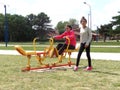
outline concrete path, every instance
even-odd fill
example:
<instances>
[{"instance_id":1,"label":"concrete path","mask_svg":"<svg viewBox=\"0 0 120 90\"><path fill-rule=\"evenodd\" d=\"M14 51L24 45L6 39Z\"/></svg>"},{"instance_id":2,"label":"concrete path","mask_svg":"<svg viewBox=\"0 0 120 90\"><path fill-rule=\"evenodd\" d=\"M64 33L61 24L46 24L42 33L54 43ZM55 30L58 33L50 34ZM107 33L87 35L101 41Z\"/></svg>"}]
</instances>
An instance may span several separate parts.
<instances>
[{"instance_id":1,"label":"concrete path","mask_svg":"<svg viewBox=\"0 0 120 90\"><path fill-rule=\"evenodd\" d=\"M106 53L94 52L89 53L91 54L91 58L93 59L100 60L115 60L120 61L120 53ZM81 59L87 59L86 54L84 51L81 57ZM75 58L77 57L77 52L72 53L72 56L70 57Z\"/></svg>"},{"instance_id":2,"label":"concrete path","mask_svg":"<svg viewBox=\"0 0 120 90\"><path fill-rule=\"evenodd\" d=\"M105 53L95 52L91 52L91 57L92 59L101 60L113 60L120 61L120 53ZM21 55L15 50L0 50L0 55ZM73 58L77 58L77 53L79 52L73 52L71 57ZM88 59L86 58L86 54L84 51L81 57L81 59ZM67 56L68 58L68 55Z\"/></svg>"}]
</instances>

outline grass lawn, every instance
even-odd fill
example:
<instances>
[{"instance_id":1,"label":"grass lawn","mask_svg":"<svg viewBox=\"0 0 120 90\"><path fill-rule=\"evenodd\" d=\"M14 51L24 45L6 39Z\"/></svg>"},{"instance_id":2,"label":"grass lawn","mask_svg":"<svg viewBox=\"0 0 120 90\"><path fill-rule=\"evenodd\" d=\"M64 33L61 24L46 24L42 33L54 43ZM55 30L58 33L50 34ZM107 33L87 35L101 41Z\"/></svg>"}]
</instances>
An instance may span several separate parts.
<instances>
[{"instance_id":1,"label":"grass lawn","mask_svg":"<svg viewBox=\"0 0 120 90\"><path fill-rule=\"evenodd\" d=\"M91 47L91 52L107 52L111 53L109 52L114 53L120 53L120 49L119 45L120 47L120 42L104 42L106 43L100 42L92 42ZM14 46L16 45L20 45L21 46L26 50L34 50L34 45L33 47L32 43L28 42L30 43L26 42L28 43L23 42L25 43L21 42L23 43L11 43L7 45L9 46L5 47L5 46L2 42L2 46L0 46L0 50L15 50ZM48 44L50 43L44 42L42 43L36 43L36 49L39 50L43 50L50 45ZM119 47L104 47L107 46L115 46L113 45L117 46ZM54 46L55 48L58 43L55 43ZM98 47L95 47L96 46Z\"/></svg>"},{"instance_id":2,"label":"grass lawn","mask_svg":"<svg viewBox=\"0 0 120 90\"><path fill-rule=\"evenodd\" d=\"M21 56L7 55L0 55L0 90L120 90L120 63L119 61L115 61L97 60L92 60L93 70L88 72L82 70L87 64L87 60L81 60L80 67L78 71L76 72L73 71L73 69L60 69L53 71L52 69L51 72L21 72L21 68L26 66L27 61L26 57ZM38 66L37 61L36 63L35 57L32 57L32 66ZM46 58L46 61L44 62L49 62L57 60L55 59L54 59ZM75 62L75 58L71 61Z\"/></svg>"},{"instance_id":3,"label":"grass lawn","mask_svg":"<svg viewBox=\"0 0 120 90\"><path fill-rule=\"evenodd\" d=\"M120 53L120 47L91 47L91 52L99 52L112 53Z\"/></svg>"},{"instance_id":4,"label":"grass lawn","mask_svg":"<svg viewBox=\"0 0 120 90\"><path fill-rule=\"evenodd\" d=\"M110 40L111 41L107 41L105 42L101 41L95 42L97 41L92 41L92 45L112 45L110 46L114 45L118 45L119 47L120 43L120 42L118 42Z\"/></svg>"}]
</instances>

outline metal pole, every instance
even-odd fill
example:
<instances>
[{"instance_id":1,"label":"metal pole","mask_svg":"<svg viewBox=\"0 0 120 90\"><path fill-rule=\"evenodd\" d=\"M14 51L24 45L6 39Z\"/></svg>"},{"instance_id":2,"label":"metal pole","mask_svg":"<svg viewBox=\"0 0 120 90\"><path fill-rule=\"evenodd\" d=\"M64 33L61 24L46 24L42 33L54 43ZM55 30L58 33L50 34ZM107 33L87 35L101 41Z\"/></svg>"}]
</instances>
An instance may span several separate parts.
<instances>
[{"instance_id":1,"label":"metal pole","mask_svg":"<svg viewBox=\"0 0 120 90\"><path fill-rule=\"evenodd\" d=\"M90 29L89 22L90 24L89 17L89 13L88 16L88 26Z\"/></svg>"},{"instance_id":2,"label":"metal pole","mask_svg":"<svg viewBox=\"0 0 120 90\"><path fill-rule=\"evenodd\" d=\"M5 45L7 48L8 36L8 25L6 13L6 5L4 5L5 11L5 24L4 28L5 40Z\"/></svg>"},{"instance_id":3,"label":"metal pole","mask_svg":"<svg viewBox=\"0 0 120 90\"><path fill-rule=\"evenodd\" d=\"M91 10L91 6L89 4L90 12L90 28L92 31L92 15Z\"/></svg>"},{"instance_id":4,"label":"metal pole","mask_svg":"<svg viewBox=\"0 0 120 90\"><path fill-rule=\"evenodd\" d=\"M89 11L90 19L90 29L92 29L92 14L91 7L88 3L84 2L83 3L89 6L90 12Z\"/></svg>"}]
</instances>

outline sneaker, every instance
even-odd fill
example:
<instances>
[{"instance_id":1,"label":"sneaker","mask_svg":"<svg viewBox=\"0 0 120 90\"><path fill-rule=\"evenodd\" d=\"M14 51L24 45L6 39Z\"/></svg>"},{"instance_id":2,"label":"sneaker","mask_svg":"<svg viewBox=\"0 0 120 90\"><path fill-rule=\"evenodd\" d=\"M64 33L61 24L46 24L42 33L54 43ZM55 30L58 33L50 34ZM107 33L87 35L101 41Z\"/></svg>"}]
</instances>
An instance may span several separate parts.
<instances>
[{"instance_id":1,"label":"sneaker","mask_svg":"<svg viewBox=\"0 0 120 90\"><path fill-rule=\"evenodd\" d=\"M76 71L78 70L78 66L75 66L73 70Z\"/></svg>"},{"instance_id":2,"label":"sneaker","mask_svg":"<svg viewBox=\"0 0 120 90\"><path fill-rule=\"evenodd\" d=\"M88 67L83 70L87 71L91 71L92 69L92 67Z\"/></svg>"}]
</instances>

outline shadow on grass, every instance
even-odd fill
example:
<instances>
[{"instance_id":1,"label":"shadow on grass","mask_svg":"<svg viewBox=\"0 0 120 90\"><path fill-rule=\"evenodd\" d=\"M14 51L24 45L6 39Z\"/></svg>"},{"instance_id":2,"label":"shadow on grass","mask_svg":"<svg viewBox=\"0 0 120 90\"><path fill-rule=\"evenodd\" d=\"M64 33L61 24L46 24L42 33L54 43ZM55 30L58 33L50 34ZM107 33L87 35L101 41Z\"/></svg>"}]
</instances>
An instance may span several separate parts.
<instances>
[{"instance_id":1,"label":"shadow on grass","mask_svg":"<svg viewBox=\"0 0 120 90\"><path fill-rule=\"evenodd\" d=\"M115 73L108 71L110 72L96 70L95 69L94 67L92 71L89 72L98 73L99 73L111 75L120 75L119 73ZM78 67L84 69L88 66L84 66L82 67Z\"/></svg>"},{"instance_id":2,"label":"shadow on grass","mask_svg":"<svg viewBox=\"0 0 120 90\"><path fill-rule=\"evenodd\" d=\"M120 75L120 74L116 73L109 72L99 71L92 71L90 72L100 73L112 75Z\"/></svg>"}]
</instances>

